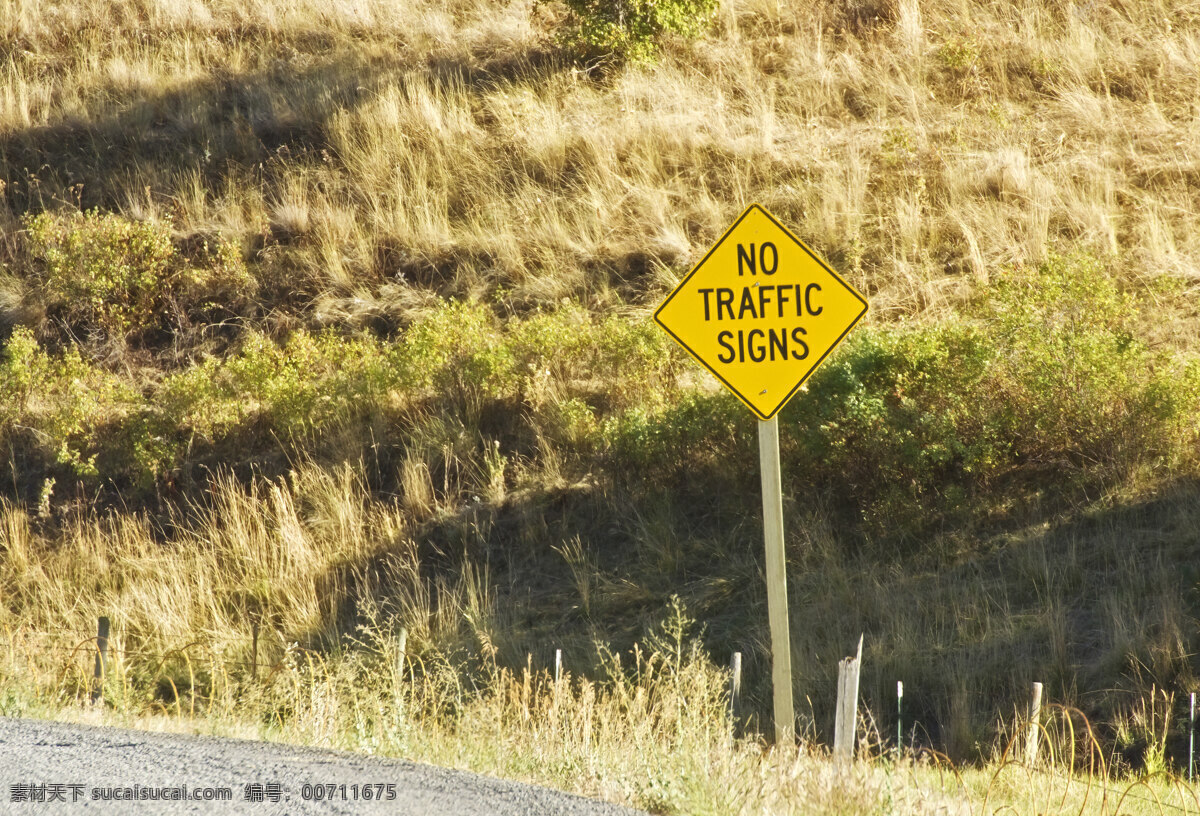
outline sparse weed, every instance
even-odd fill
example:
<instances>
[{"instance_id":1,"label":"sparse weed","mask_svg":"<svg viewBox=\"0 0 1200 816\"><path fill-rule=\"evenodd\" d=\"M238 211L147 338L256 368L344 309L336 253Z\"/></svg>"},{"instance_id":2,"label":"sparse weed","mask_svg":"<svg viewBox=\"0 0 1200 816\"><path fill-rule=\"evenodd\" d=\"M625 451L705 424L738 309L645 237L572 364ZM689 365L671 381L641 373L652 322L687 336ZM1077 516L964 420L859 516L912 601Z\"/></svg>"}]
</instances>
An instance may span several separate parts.
<instances>
[{"instance_id":1,"label":"sparse weed","mask_svg":"<svg viewBox=\"0 0 1200 816\"><path fill-rule=\"evenodd\" d=\"M943 66L950 71L961 75L970 71L980 59L980 46L972 37L951 37L944 41L939 47L936 53L938 59Z\"/></svg>"}]
</instances>

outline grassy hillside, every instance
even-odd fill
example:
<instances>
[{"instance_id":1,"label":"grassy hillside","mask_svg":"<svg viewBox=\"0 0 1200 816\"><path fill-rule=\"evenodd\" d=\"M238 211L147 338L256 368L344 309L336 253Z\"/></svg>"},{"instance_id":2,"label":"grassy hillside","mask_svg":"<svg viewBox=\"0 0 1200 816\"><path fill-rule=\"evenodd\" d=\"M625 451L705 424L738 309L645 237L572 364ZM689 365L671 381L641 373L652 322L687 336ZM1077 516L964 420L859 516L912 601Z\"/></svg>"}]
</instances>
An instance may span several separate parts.
<instances>
[{"instance_id":1,"label":"grassy hillside","mask_svg":"<svg viewBox=\"0 0 1200 816\"><path fill-rule=\"evenodd\" d=\"M766 206L871 300L869 318L781 414L796 695L807 740L829 740L836 661L866 632L863 692L879 748L892 737L895 680L905 681L909 745L972 761L999 757L1032 680L1089 717L1116 773L1180 763L1184 742L1175 722L1162 742L1161 695L1197 691L1200 241L1194 228L1200 191L1200 8L1183 0L982 3L974 0L725 0L700 38L663 37L649 63L581 52L565 41L566 6L523 2L0 1L0 628L0 711L55 709L85 693L80 650L45 647L45 638L85 641L98 614L111 614L123 658L119 698L126 714L251 706L270 734L418 755L442 751L358 728L346 678L374 672L365 641L407 629L410 679L434 684L417 707L443 726L460 711L505 724L530 708L487 707L564 652L570 672L627 715L623 693L676 694L629 667L634 646L682 671L657 629L676 595L695 627L698 694L721 694L717 666L745 652L751 732L770 713L754 420L648 320L652 309L751 201ZM704 795L608 785L587 758L595 728L574 751L517 769L494 757L449 759L670 810ZM267 691L247 682L255 625ZM329 718L301 686L332 689ZM657 780L712 776L664 764Z\"/></svg>"}]
</instances>

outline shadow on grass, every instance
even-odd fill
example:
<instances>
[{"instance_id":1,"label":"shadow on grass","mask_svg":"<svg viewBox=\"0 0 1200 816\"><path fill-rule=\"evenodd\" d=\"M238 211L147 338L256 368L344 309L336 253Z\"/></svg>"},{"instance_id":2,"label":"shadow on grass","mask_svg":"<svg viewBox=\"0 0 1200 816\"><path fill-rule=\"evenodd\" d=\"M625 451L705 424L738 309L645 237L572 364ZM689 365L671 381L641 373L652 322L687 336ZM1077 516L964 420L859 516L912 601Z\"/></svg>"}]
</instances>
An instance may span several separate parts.
<instances>
[{"instance_id":1,"label":"shadow on grass","mask_svg":"<svg viewBox=\"0 0 1200 816\"><path fill-rule=\"evenodd\" d=\"M848 547L843 555L811 550L811 520L794 513L787 521L794 544L790 563L794 690L801 734L825 743L831 739L837 662L866 633L860 705L871 714L859 737L882 749L895 744L897 679L905 683L903 732L906 748L936 750L961 763L995 760L1015 722L1027 713L1030 683L1044 682L1046 704L1070 705L1087 714L1107 752L1121 747L1127 768L1137 768L1144 737L1118 737L1117 727L1132 703L1157 688L1174 690L1178 701L1197 685L1192 655L1200 650L1197 542L1200 516L1200 483L1180 479L1150 498L1044 519L1025 530L978 537L973 553L960 553L937 568L911 567L887 554ZM424 581L449 587L469 569L487 581L484 618L463 617L461 650L479 650L481 632L509 668L553 666L555 648L562 648L574 672L595 673L593 642L605 642L618 652L632 648L676 593L699 624L712 661L726 666L733 651L743 651L746 715L761 724L770 724L770 658L758 517L753 494L728 502L677 501L649 491L638 495L594 483L513 497L498 507L471 508L422 526L417 536ZM328 580L345 594L332 608L327 633L352 630L363 598L386 608L389 594L385 553L368 563L341 565ZM1178 728L1166 742L1167 763L1186 763L1186 734ZM674 529L679 552L671 569L662 572L664 536ZM462 603L462 596L446 593L444 603Z\"/></svg>"},{"instance_id":2,"label":"shadow on grass","mask_svg":"<svg viewBox=\"0 0 1200 816\"><path fill-rule=\"evenodd\" d=\"M106 99L107 114L94 120L70 119L0 135L0 176L7 180L5 194L10 212L38 211L65 203L83 208L124 209L147 191L156 196L177 196L185 177L195 173L208 191L221 191L228 183L272 185L276 171L273 158L329 160L327 126L334 114L356 108L385 88L410 76L428 76L436 86L482 88L527 81L566 68L558 53L536 47L511 53L458 57L405 58L403 54L382 56L355 53L316 32L296 39L301 47L330 53L300 64L278 59L270 68L243 73L219 71L167 90L116 85L96 90L95 96Z\"/></svg>"}]
</instances>

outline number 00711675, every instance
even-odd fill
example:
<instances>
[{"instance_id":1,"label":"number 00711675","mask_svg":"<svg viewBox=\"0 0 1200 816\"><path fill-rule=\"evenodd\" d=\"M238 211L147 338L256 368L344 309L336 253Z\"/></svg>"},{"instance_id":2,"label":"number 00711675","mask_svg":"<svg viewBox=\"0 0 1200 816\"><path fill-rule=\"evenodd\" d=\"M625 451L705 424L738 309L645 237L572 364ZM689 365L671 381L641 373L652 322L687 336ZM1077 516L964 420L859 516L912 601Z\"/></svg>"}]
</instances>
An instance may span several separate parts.
<instances>
[{"instance_id":1,"label":"number 00711675","mask_svg":"<svg viewBox=\"0 0 1200 816\"><path fill-rule=\"evenodd\" d=\"M317 784L307 783L301 786L301 797L307 801L365 801L380 800L391 801L397 799L397 792L395 783L337 784L339 783Z\"/></svg>"}]
</instances>

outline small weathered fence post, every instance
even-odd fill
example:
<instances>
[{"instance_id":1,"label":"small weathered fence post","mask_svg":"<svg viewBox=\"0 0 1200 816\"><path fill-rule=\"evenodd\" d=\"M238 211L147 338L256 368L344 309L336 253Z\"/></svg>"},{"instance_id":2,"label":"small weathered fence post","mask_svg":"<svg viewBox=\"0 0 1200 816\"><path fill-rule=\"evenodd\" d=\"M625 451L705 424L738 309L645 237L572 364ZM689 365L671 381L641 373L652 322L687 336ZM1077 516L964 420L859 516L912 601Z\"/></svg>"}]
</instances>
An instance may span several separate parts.
<instances>
[{"instance_id":1,"label":"small weathered fence post","mask_svg":"<svg viewBox=\"0 0 1200 816\"><path fill-rule=\"evenodd\" d=\"M1190 698L1189 737L1189 753L1188 776L1188 781L1192 783L1194 775L1194 758L1195 722L1196 700L1196 692L1191 692Z\"/></svg>"},{"instance_id":2,"label":"small weathered fence post","mask_svg":"<svg viewBox=\"0 0 1200 816\"><path fill-rule=\"evenodd\" d=\"M91 698L92 703L102 702L104 677L107 671L107 651L110 632L110 619L106 616L99 616L98 621L93 686Z\"/></svg>"},{"instance_id":3,"label":"small weathered fence post","mask_svg":"<svg viewBox=\"0 0 1200 816\"><path fill-rule=\"evenodd\" d=\"M731 675L730 680L729 713L731 724L736 725L738 715L741 709L742 665L742 652L734 652L731 659L730 667Z\"/></svg>"},{"instance_id":4,"label":"small weathered fence post","mask_svg":"<svg viewBox=\"0 0 1200 816\"><path fill-rule=\"evenodd\" d=\"M902 716L903 681L897 681L897 689L896 693L897 703L897 758L902 754L903 739Z\"/></svg>"},{"instance_id":5,"label":"small weathered fence post","mask_svg":"<svg viewBox=\"0 0 1200 816\"><path fill-rule=\"evenodd\" d=\"M1042 701L1043 684L1035 681L1032 686L1032 696L1030 708L1030 716L1026 744L1026 765L1032 767L1037 761L1040 724L1040 713Z\"/></svg>"},{"instance_id":6,"label":"small weathered fence post","mask_svg":"<svg viewBox=\"0 0 1200 816\"><path fill-rule=\"evenodd\" d=\"M838 687L835 720L834 757L841 762L848 762L853 759L856 728L857 705L863 638L860 634L856 656L852 658L848 657L839 662L838 673Z\"/></svg>"},{"instance_id":7,"label":"small weathered fence post","mask_svg":"<svg viewBox=\"0 0 1200 816\"><path fill-rule=\"evenodd\" d=\"M398 632L397 653L396 662L397 680L402 683L404 676L408 633L406 627L401 627Z\"/></svg>"},{"instance_id":8,"label":"small weathered fence post","mask_svg":"<svg viewBox=\"0 0 1200 816\"><path fill-rule=\"evenodd\" d=\"M257 673L259 629L259 622L256 616L252 622L252 641L251 664L251 669L252 681L257 681Z\"/></svg>"},{"instance_id":9,"label":"small weathered fence post","mask_svg":"<svg viewBox=\"0 0 1200 816\"><path fill-rule=\"evenodd\" d=\"M562 673L562 649L557 647L555 655L555 662L554 679L556 688L560 682Z\"/></svg>"}]
</instances>

